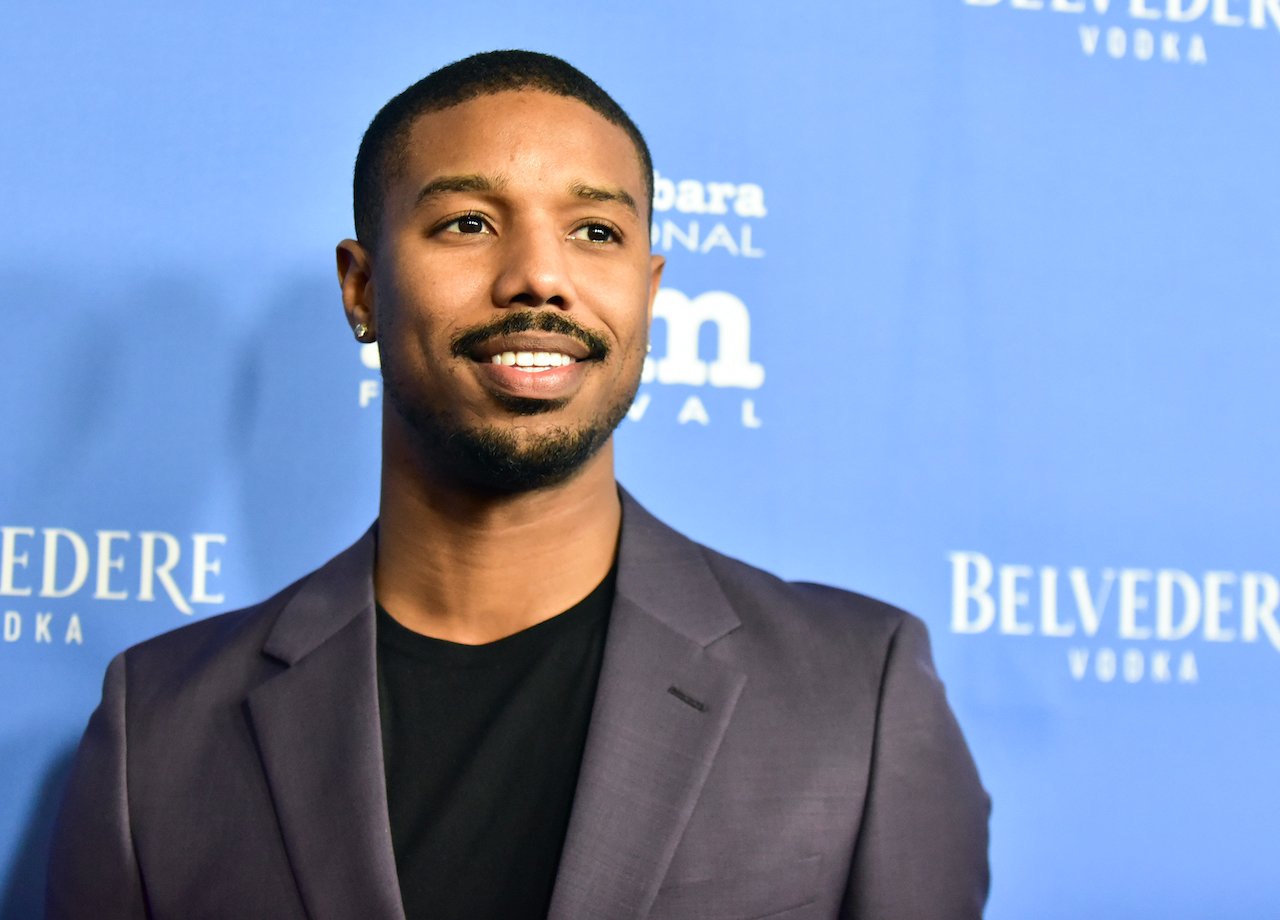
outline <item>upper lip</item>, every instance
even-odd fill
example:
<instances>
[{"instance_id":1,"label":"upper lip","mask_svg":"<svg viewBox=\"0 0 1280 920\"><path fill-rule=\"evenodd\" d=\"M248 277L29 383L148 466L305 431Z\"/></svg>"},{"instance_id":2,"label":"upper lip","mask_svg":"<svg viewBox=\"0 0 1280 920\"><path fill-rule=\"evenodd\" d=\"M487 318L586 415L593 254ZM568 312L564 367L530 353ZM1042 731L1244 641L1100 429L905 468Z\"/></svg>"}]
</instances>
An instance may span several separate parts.
<instances>
[{"instance_id":1,"label":"upper lip","mask_svg":"<svg viewBox=\"0 0 1280 920\"><path fill-rule=\"evenodd\" d=\"M566 354L580 361L593 357L592 351L586 344L568 335L535 331L529 331L490 338L476 346L468 353L471 358L478 361L491 361L493 356L505 352L541 352Z\"/></svg>"}]
</instances>

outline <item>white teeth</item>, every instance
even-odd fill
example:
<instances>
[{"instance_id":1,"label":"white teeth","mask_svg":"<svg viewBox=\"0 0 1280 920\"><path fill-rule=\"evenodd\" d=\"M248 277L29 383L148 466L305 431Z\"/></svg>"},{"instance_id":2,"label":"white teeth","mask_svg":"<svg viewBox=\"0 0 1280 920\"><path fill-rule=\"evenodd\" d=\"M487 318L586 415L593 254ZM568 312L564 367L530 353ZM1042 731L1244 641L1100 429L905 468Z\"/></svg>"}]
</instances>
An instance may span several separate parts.
<instances>
[{"instance_id":1,"label":"white teeth","mask_svg":"<svg viewBox=\"0 0 1280 920\"><path fill-rule=\"evenodd\" d=\"M568 354L552 352L518 352L506 351L494 355L490 358L491 363L526 368L542 369L565 366L573 363L577 360Z\"/></svg>"}]
</instances>

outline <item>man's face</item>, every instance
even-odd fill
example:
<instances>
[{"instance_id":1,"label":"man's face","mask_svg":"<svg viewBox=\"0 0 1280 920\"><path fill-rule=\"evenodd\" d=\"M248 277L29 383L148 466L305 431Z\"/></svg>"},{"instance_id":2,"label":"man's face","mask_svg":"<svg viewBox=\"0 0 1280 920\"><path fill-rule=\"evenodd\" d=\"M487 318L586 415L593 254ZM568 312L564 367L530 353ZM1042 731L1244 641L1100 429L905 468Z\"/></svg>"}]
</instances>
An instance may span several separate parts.
<instances>
[{"instance_id":1,"label":"man's face","mask_svg":"<svg viewBox=\"0 0 1280 920\"><path fill-rule=\"evenodd\" d=\"M413 125L405 162L387 191L378 250L373 256L369 301L380 346L389 418L450 471L487 488L513 492L565 480L595 453L625 415L638 386L663 259L650 254L646 188L638 155L627 134L580 101L535 90L487 95L419 118Z\"/></svg>"}]
</instances>

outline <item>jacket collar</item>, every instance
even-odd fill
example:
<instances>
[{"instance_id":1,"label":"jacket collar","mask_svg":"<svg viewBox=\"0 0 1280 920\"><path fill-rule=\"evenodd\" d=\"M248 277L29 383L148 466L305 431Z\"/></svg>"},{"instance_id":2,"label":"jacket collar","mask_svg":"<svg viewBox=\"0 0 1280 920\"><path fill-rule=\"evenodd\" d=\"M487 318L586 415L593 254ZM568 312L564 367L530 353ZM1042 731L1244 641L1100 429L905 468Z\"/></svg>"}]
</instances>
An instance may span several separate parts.
<instances>
[{"instance_id":1,"label":"jacket collar","mask_svg":"<svg viewBox=\"0 0 1280 920\"><path fill-rule=\"evenodd\" d=\"M707 647L740 625L707 561L706 550L657 521L622 489L623 508L616 593L598 688L549 917L554 920L596 916L643 918L653 900L718 748L746 678L707 653ZM373 576L376 524L354 545L307 578L283 608L262 650L288 667L251 692L248 705L286 847L308 915L317 918L373 917L403 920L388 818L378 708Z\"/></svg>"},{"instance_id":2,"label":"jacket collar","mask_svg":"<svg viewBox=\"0 0 1280 920\"><path fill-rule=\"evenodd\" d=\"M315 920L350 920L357 917L404 920L389 824L377 697L376 626L372 583L375 534L372 528L357 543L307 578L282 609L262 651L288 666L250 692L247 705L286 851L307 916Z\"/></svg>"},{"instance_id":3,"label":"jacket collar","mask_svg":"<svg viewBox=\"0 0 1280 920\"><path fill-rule=\"evenodd\" d=\"M549 918L563 920L586 917L643 918L649 910L706 779L745 682L745 676L711 655L708 647L740 624L706 559L706 550L659 522L624 491L617 594L611 616L602 669Z\"/></svg>"},{"instance_id":4,"label":"jacket collar","mask_svg":"<svg viewBox=\"0 0 1280 920\"><path fill-rule=\"evenodd\" d=\"M377 529L376 522L354 544L307 577L283 608L263 646L263 652L289 665L297 663L354 620L362 616L372 616L375 604L373 578Z\"/></svg>"},{"instance_id":5,"label":"jacket collar","mask_svg":"<svg viewBox=\"0 0 1280 920\"><path fill-rule=\"evenodd\" d=\"M622 528L619 545L617 594L675 632L704 647L737 627L739 622L705 561L705 549L656 519L625 490L619 487L622 509ZM377 524L373 524L357 542L309 576L285 606L264 645L264 652L287 664L295 664L358 616L371 614L374 608L373 568L376 549ZM687 602L695 597L701 602L695 605Z\"/></svg>"}]
</instances>

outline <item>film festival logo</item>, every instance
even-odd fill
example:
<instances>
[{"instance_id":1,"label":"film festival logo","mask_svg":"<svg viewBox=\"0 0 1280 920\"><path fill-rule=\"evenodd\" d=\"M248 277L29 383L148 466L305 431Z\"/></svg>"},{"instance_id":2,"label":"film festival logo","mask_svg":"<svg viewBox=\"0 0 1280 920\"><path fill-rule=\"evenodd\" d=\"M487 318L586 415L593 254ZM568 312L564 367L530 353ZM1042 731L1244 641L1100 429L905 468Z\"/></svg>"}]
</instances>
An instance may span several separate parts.
<instances>
[{"instance_id":1,"label":"film festival logo","mask_svg":"<svg viewBox=\"0 0 1280 920\"><path fill-rule=\"evenodd\" d=\"M1254 571L1206 571L1198 577L1180 569L1106 568L1099 570L995 563L979 551L949 552L951 567L951 632L962 636L990 635L1013 641L1041 639L1061 644L1069 676L1076 682L1093 681L1104 684L1196 684L1200 678L1196 651L1213 645L1258 644L1280 652L1280 581L1272 574Z\"/></svg>"},{"instance_id":2,"label":"film festival logo","mask_svg":"<svg viewBox=\"0 0 1280 920\"><path fill-rule=\"evenodd\" d=\"M753 221L767 217L763 187L755 183L737 183L691 179L672 180L655 170L654 183L653 223L651 229L651 244L656 251L667 253L680 251L700 255L723 254L727 256L754 259L764 257L765 253L755 242Z\"/></svg>"},{"instance_id":3,"label":"film festival logo","mask_svg":"<svg viewBox=\"0 0 1280 920\"><path fill-rule=\"evenodd\" d=\"M225 595L215 592L212 579L222 574L220 548L228 542L225 534L194 533L185 539L163 531L96 530L91 537L61 527L0 526L0 604L4 605L0 631L3 644L84 645L83 624L79 608L85 603L135 602L167 604L185 616L193 616L197 606L223 604Z\"/></svg>"},{"instance_id":4,"label":"film festival logo","mask_svg":"<svg viewBox=\"0 0 1280 920\"><path fill-rule=\"evenodd\" d=\"M662 417L679 425L707 426L725 421L752 430L763 426L753 395L735 395L726 400L726 394L753 393L764 385L765 368L750 357L751 317L744 301L728 291L712 290L691 297L674 288L662 287L654 303L653 353L646 358L639 392L626 418L634 424ZM675 181L655 172L654 219L650 233L654 250L662 252L682 251L701 256L720 254L740 258L762 258L765 252L757 246L752 222L766 217L763 187L752 183L704 182L688 179ZM358 403L362 409L372 405L381 397L381 379L366 376L358 384ZM366 369L377 372L381 363L376 343L362 344L359 358Z\"/></svg>"},{"instance_id":5,"label":"film festival logo","mask_svg":"<svg viewBox=\"0 0 1280 920\"><path fill-rule=\"evenodd\" d=\"M1081 53L1089 57L1206 65L1210 59L1205 36L1211 29L1267 31L1273 28L1280 31L1280 0L962 0L965 6L987 8L1004 7L1011 11L1036 11L1079 16L1077 31Z\"/></svg>"}]
</instances>

